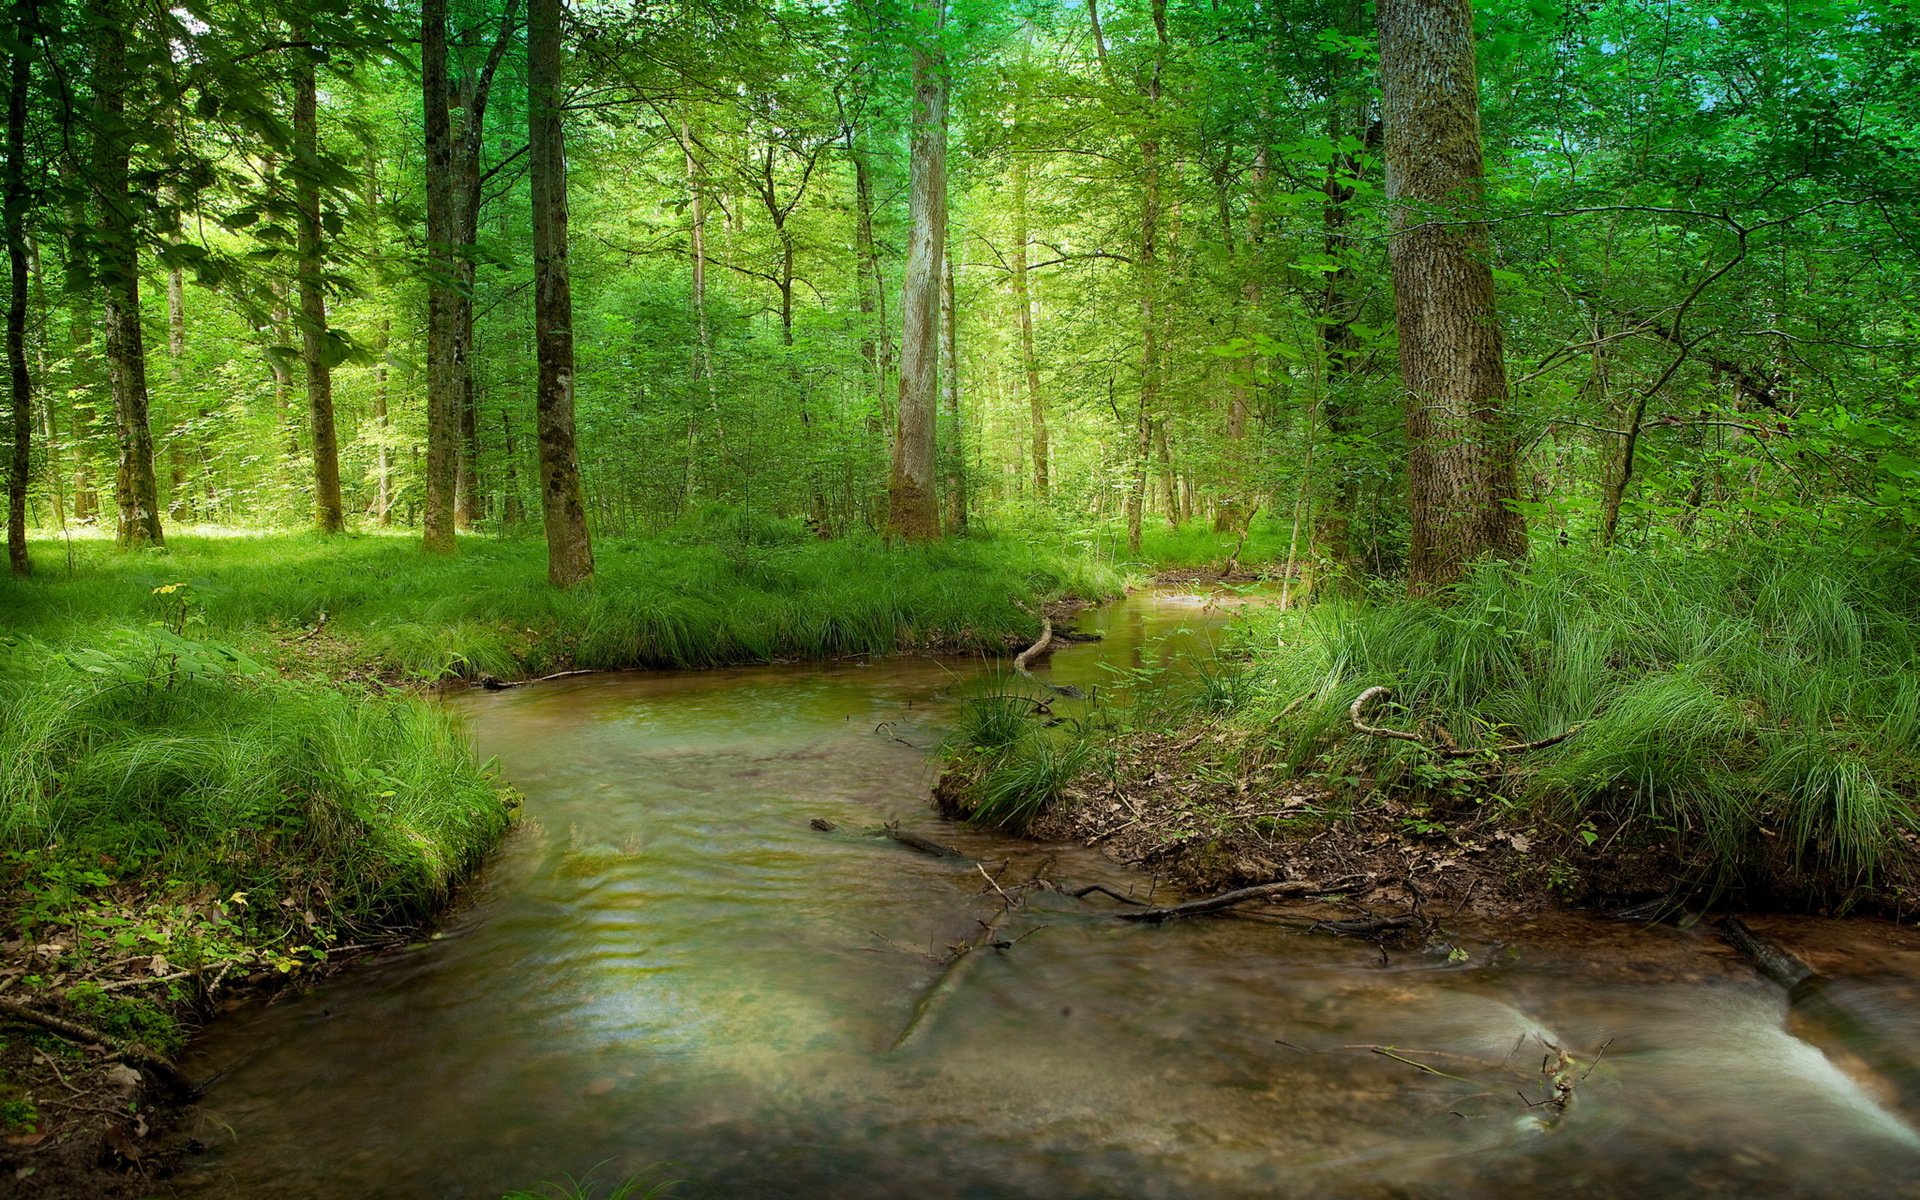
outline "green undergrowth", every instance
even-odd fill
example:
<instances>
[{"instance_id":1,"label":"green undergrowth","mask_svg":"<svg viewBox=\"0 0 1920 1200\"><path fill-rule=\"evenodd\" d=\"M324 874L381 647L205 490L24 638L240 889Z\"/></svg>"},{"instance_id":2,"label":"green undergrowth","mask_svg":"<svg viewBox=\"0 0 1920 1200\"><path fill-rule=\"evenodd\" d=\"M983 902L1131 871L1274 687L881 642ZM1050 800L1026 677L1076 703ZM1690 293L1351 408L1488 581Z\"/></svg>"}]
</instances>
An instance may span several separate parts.
<instances>
[{"instance_id":1,"label":"green undergrowth","mask_svg":"<svg viewBox=\"0 0 1920 1200\"><path fill-rule=\"evenodd\" d=\"M169 1054L179 1044L177 1020L216 977L298 973L321 965L335 945L428 916L496 841L508 822L508 806L449 717L424 701L282 678L231 647L204 639L184 617L142 629L112 628L86 644L61 647L19 636L0 639L0 939L22 949L23 988L44 993L107 1036Z\"/></svg>"},{"instance_id":2,"label":"green undergrowth","mask_svg":"<svg viewBox=\"0 0 1920 1200\"><path fill-rule=\"evenodd\" d=\"M980 824L1023 833L1090 763L1094 745L1086 718L1053 717L1053 706L1062 699L1036 681L1012 675L993 675L969 688L961 699L944 751L959 771L942 785L942 802L951 814Z\"/></svg>"},{"instance_id":3,"label":"green undergrowth","mask_svg":"<svg viewBox=\"0 0 1920 1200\"><path fill-rule=\"evenodd\" d=\"M1162 709L1163 721L1215 712L1255 735L1294 772L1352 790L1409 789L1429 798L1501 805L1579 827L1596 818L1632 823L1660 844L1708 855L1730 880L1762 881L1785 873L1837 892L1874 885L1889 866L1908 857L1920 788L1920 582L1906 562L1867 560L1801 547L1789 553L1756 546L1739 555L1637 555L1546 551L1520 567L1487 566L1439 601L1384 600L1322 605L1254 620L1234 655L1186 693L1186 712ZM1365 688L1393 689L1363 713L1365 723L1416 734L1419 742L1355 733L1348 710ZM1468 753L1449 757L1435 750L1449 738ZM1553 745L1514 749L1577 728Z\"/></svg>"},{"instance_id":4,"label":"green undergrowth","mask_svg":"<svg viewBox=\"0 0 1920 1200\"><path fill-rule=\"evenodd\" d=\"M814 540L798 523L742 520L722 509L697 517L657 538L597 543L598 575L590 585L563 594L546 583L544 546L537 541L470 538L450 558L427 557L412 537L367 535L329 540L307 535L173 538L163 551L124 557L104 542L77 543L70 572L60 543L37 544L38 577L0 589L0 626L60 644L151 619L155 587L183 583L204 615L208 633L263 652L273 640L320 631L301 648L382 673L422 679L531 676L566 668L687 667L929 649L996 652L1034 631L1036 606L1069 595L1093 600L1117 593L1124 581L1117 570L1018 540L981 536L918 547L890 547L873 537Z\"/></svg>"}]
</instances>

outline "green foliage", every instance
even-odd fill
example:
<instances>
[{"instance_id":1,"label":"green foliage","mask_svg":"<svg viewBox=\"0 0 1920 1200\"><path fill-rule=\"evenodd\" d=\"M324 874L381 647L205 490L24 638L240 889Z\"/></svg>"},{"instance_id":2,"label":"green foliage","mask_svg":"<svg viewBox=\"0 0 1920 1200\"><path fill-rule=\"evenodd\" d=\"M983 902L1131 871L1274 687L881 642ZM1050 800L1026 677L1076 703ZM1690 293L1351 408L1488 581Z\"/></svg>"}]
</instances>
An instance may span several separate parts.
<instances>
[{"instance_id":1,"label":"green foliage","mask_svg":"<svg viewBox=\"0 0 1920 1200\"><path fill-rule=\"evenodd\" d=\"M1910 668L1920 651L1913 565L1901 559L1862 559L1801 546L1734 556L1542 553L1524 566L1481 568L1441 602L1388 600L1317 607L1257 621L1238 646L1239 686L1253 694L1238 720L1267 728L1276 753L1297 768L1339 778L1363 771L1375 784L1457 799L1475 777L1574 826L1592 813L1651 822L1682 845L1703 845L1729 870L1762 870L1780 847L1789 863L1844 884L1870 881L1914 822L1920 780L1920 682ZM1347 709L1363 689L1391 686L1392 702L1368 709L1368 723L1417 731L1428 745L1354 734ZM1497 747L1548 737L1578 725L1580 732L1552 746L1502 756ZM1445 760L1431 751L1443 728L1474 756Z\"/></svg>"},{"instance_id":2,"label":"green foliage","mask_svg":"<svg viewBox=\"0 0 1920 1200\"><path fill-rule=\"evenodd\" d=\"M104 649L70 662L38 642L17 641L0 664L0 845L24 851L59 846L62 852L28 862L25 920L42 919L125 873L208 881L227 893L283 899L348 920L418 917L429 910L494 841L506 822L506 809L448 716L417 700L380 697L274 678L151 672L151 664L169 652L133 632L115 642L125 657L100 663Z\"/></svg>"},{"instance_id":3,"label":"green foliage","mask_svg":"<svg viewBox=\"0 0 1920 1200\"><path fill-rule=\"evenodd\" d=\"M1052 695L1019 678L991 677L963 699L946 749L976 779L967 792L968 819L976 823L1020 832L1038 818L1090 761L1091 748L1082 726L1050 719Z\"/></svg>"},{"instance_id":4,"label":"green foliage","mask_svg":"<svg viewBox=\"0 0 1920 1200\"><path fill-rule=\"evenodd\" d=\"M148 590L189 580L199 623L210 635L254 646L270 634L298 637L325 621L323 647L355 664L424 679L535 674L563 668L679 667L927 649L997 652L1032 628L1024 605L1072 594L1092 599L1116 593L1121 578L1109 568L1021 541L984 536L917 547L891 547L870 536L820 541L797 526L710 506L661 539L604 541L597 547L600 569L592 585L562 594L546 583L543 546L525 541L470 540L454 559L424 557L407 538L370 536L347 540L291 535L244 538L175 538L159 560L123 559L98 542L83 546L73 576L48 575L0 589L0 623L67 646L81 629L94 642L102 625L139 622L148 614ZM203 641L183 650L157 629L139 633L139 646L196 656L168 668L178 673L210 673L226 650ZM124 670L152 670L129 651L115 653ZM224 668L239 673L251 664L243 657Z\"/></svg>"}]
</instances>

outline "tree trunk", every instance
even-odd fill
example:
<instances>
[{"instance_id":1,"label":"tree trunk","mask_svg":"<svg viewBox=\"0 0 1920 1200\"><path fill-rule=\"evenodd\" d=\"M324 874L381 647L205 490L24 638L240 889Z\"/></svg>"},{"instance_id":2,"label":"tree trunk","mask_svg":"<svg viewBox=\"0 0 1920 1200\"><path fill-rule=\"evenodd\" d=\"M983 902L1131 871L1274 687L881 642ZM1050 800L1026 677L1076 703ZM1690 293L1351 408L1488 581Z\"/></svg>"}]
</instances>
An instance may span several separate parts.
<instances>
[{"instance_id":1,"label":"tree trunk","mask_svg":"<svg viewBox=\"0 0 1920 1200\"><path fill-rule=\"evenodd\" d=\"M392 494L389 399L389 374L388 359L391 331L391 318L383 316L378 327L376 349L377 357L372 404L379 440L377 447L375 521L380 528L391 527Z\"/></svg>"},{"instance_id":2,"label":"tree trunk","mask_svg":"<svg viewBox=\"0 0 1920 1200\"><path fill-rule=\"evenodd\" d=\"M549 580L564 589L590 578L594 570L576 454L574 420L574 363L571 298L568 259L568 202L562 114L562 0L531 0L528 11L530 153L535 271L535 318L538 361L537 424L543 516L549 552Z\"/></svg>"},{"instance_id":3,"label":"tree trunk","mask_svg":"<svg viewBox=\"0 0 1920 1200\"><path fill-rule=\"evenodd\" d=\"M16 13L8 95L6 170L4 193L4 236L9 264L11 289L6 321L6 354L10 383L12 450L9 466L7 544L10 569L23 577L31 572L26 536L26 514L31 467L32 391L26 353L29 265L24 228L27 194L25 136L32 57L37 30L37 0L18 0Z\"/></svg>"},{"instance_id":4,"label":"tree trunk","mask_svg":"<svg viewBox=\"0 0 1920 1200\"><path fill-rule=\"evenodd\" d=\"M966 531L968 504L957 349L957 308L955 294L955 266L951 239L946 241L941 316L942 339L941 388L943 406L947 414L946 469L942 487L946 514L946 529L951 534L960 534Z\"/></svg>"},{"instance_id":5,"label":"tree trunk","mask_svg":"<svg viewBox=\"0 0 1920 1200\"><path fill-rule=\"evenodd\" d=\"M1159 318L1157 309L1159 224L1161 204L1161 143L1153 123L1158 119L1168 41L1166 0L1152 0L1151 15L1155 31L1154 54L1144 87L1145 112L1138 140L1142 173L1141 238L1135 269L1141 317L1142 345L1134 459L1126 506L1128 553L1140 552L1146 486L1160 383ZM1097 0L1088 0L1097 57L1110 85L1113 78L1098 15Z\"/></svg>"},{"instance_id":6,"label":"tree trunk","mask_svg":"<svg viewBox=\"0 0 1920 1200\"><path fill-rule=\"evenodd\" d=\"M939 44L944 22L944 0L915 0L915 12L919 28L912 61L914 92L909 203L911 224L903 293L903 327L900 388L888 492L887 537L912 542L931 540L940 534L936 497L936 417L940 320L939 297L946 224L946 62Z\"/></svg>"},{"instance_id":7,"label":"tree trunk","mask_svg":"<svg viewBox=\"0 0 1920 1200\"><path fill-rule=\"evenodd\" d=\"M712 343L707 301L706 190L704 166L694 151L693 131L691 123L683 112L680 125L688 199L690 264L692 273L691 298L696 328L694 375L706 386L710 408L714 399L712 378Z\"/></svg>"},{"instance_id":8,"label":"tree trunk","mask_svg":"<svg viewBox=\"0 0 1920 1200\"><path fill-rule=\"evenodd\" d=\"M133 87L126 65L126 31L131 19L118 0L91 0L91 17L95 30L95 87L94 184L98 205L96 235L99 254L97 265L105 301L106 352L118 434L119 462L115 490L118 519L117 540L122 549L162 545L163 536L150 423L144 336L140 317L138 243L130 181L131 128L125 116L126 98Z\"/></svg>"},{"instance_id":9,"label":"tree trunk","mask_svg":"<svg viewBox=\"0 0 1920 1200\"><path fill-rule=\"evenodd\" d=\"M1050 495L1050 449L1046 410L1040 387L1033 329L1033 315L1028 271L1030 238L1028 218L1029 166L1025 154L1015 147L1013 167L1013 282L1022 372L1029 407L1033 480L1036 498L1045 501Z\"/></svg>"},{"instance_id":10,"label":"tree trunk","mask_svg":"<svg viewBox=\"0 0 1920 1200\"><path fill-rule=\"evenodd\" d=\"M459 80L454 106L461 114L460 128L454 133L453 165L456 173L455 191L457 242L454 258L457 282L453 297L456 407L459 426L456 454L454 523L457 530L468 531L481 518L478 473L477 399L474 369L474 289L477 271L476 250L482 193L480 163L486 99L478 94L476 79Z\"/></svg>"},{"instance_id":11,"label":"tree trunk","mask_svg":"<svg viewBox=\"0 0 1920 1200\"><path fill-rule=\"evenodd\" d=\"M455 252L459 235L452 163L446 0L423 0L422 72L426 158L426 199L428 298L427 361L427 439L423 515L423 547L431 552L450 553L455 549L454 510L458 420L457 301L458 276Z\"/></svg>"},{"instance_id":12,"label":"tree trunk","mask_svg":"<svg viewBox=\"0 0 1920 1200\"><path fill-rule=\"evenodd\" d=\"M327 358L327 315L323 275L326 254L319 187L320 155L318 135L315 67L316 48L295 48L293 61L295 94L293 110L295 203L298 210L298 284L311 442L313 448L315 525L323 535L343 532L344 521L330 365ZM295 30L295 41L305 40L306 30Z\"/></svg>"},{"instance_id":13,"label":"tree trunk","mask_svg":"<svg viewBox=\"0 0 1920 1200\"><path fill-rule=\"evenodd\" d=\"M884 421L887 416L886 381L887 365L882 355L880 341L886 335L880 299L883 284L880 279L878 257L873 236L871 171L865 151L859 146L857 131L849 125L845 137L855 176L855 240L856 278L861 316L860 348L874 400L876 417Z\"/></svg>"},{"instance_id":14,"label":"tree trunk","mask_svg":"<svg viewBox=\"0 0 1920 1200\"><path fill-rule=\"evenodd\" d=\"M1381 0L1378 7L1388 195L1392 211L1390 253L1409 445L1410 591L1427 592L1454 583L1473 560L1485 556L1521 558L1527 549L1524 525L1511 504L1516 499L1515 450L1505 411L1507 392L1485 224L1476 219L1484 189L1471 9L1467 0Z\"/></svg>"},{"instance_id":15,"label":"tree trunk","mask_svg":"<svg viewBox=\"0 0 1920 1200\"><path fill-rule=\"evenodd\" d=\"M502 511L504 525L511 530L517 528L525 518L518 476L517 447L512 427L510 412L504 407L501 412L505 471L505 485Z\"/></svg>"},{"instance_id":16,"label":"tree trunk","mask_svg":"<svg viewBox=\"0 0 1920 1200\"><path fill-rule=\"evenodd\" d=\"M1355 374L1362 345L1352 329L1361 301L1354 294L1354 273L1347 264L1352 255L1351 204L1361 177L1361 156L1340 148L1345 139L1357 136L1364 146L1369 142L1366 102L1347 103L1342 79L1353 67L1343 55L1330 62L1327 132L1335 148L1329 159L1322 185L1325 198L1322 214L1323 250L1336 266L1325 277L1320 306L1324 375L1321 408L1334 459L1318 500L1313 536L1317 556L1333 565L1328 582L1341 589L1355 582L1361 571L1352 546L1352 511L1357 501L1353 465L1345 459L1349 436L1356 431ZM1361 17L1356 4L1349 22L1356 33ZM1315 590L1324 582L1316 576Z\"/></svg>"}]
</instances>

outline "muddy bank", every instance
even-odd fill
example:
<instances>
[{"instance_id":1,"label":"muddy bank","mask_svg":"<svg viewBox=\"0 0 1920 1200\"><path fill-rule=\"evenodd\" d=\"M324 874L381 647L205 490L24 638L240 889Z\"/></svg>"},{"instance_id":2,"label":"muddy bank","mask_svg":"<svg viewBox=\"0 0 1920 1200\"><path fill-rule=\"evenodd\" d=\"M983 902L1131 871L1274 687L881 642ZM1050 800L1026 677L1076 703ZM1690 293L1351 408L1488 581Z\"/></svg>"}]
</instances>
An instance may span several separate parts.
<instances>
[{"instance_id":1,"label":"muddy bank","mask_svg":"<svg viewBox=\"0 0 1920 1200\"><path fill-rule=\"evenodd\" d=\"M1264 759L1230 726L1203 722L1174 732L1130 732L1115 737L1025 832L1038 840L1078 842L1185 892L1211 894L1289 879L1322 880L1364 877L1375 887L1350 915L1358 919L1443 912L1501 919L1566 909L1651 920L1711 908L1911 919L1919 878L1920 836L1903 834L1907 850L1900 873L1842 889L1777 852L1746 878L1729 876L1704 850L1687 856L1648 821L1560 823L1537 811L1504 805L1491 796L1437 796L1406 790L1370 790L1363 779L1339 790L1295 777L1285 764ZM982 769L976 760L950 763L936 784L933 799L944 816L970 817Z\"/></svg>"}]
</instances>

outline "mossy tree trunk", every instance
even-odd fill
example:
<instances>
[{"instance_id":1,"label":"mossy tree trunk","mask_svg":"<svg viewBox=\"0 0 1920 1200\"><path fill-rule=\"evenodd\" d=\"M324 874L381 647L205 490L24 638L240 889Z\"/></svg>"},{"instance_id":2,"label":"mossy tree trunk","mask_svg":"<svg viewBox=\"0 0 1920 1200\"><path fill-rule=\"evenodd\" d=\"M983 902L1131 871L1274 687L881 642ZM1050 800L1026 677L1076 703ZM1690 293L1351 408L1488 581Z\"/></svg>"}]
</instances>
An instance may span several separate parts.
<instances>
[{"instance_id":1,"label":"mossy tree trunk","mask_svg":"<svg viewBox=\"0 0 1920 1200\"><path fill-rule=\"evenodd\" d=\"M296 46L293 50L294 81L292 174L298 218L298 291L314 476L314 516L317 529L324 534L342 533L345 523L340 477L330 357L327 341L327 311L324 280L326 249L319 179L321 170L317 112L316 47ZM306 41L306 31L297 30L294 41Z\"/></svg>"},{"instance_id":2,"label":"mossy tree trunk","mask_svg":"<svg viewBox=\"0 0 1920 1200\"><path fill-rule=\"evenodd\" d=\"M1484 192L1478 89L1469 0L1381 0L1378 9L1388 197L1392 210L1390 252L1409 454L1410 518L1409 589L1417 593L1443 588L1458 579L1471 561L1488 556L1517 559L1526 553L1526 529L1513 503L1517 496L1515 449L1506 410L1508 397L1489 255L1491 238L1480 214Z\"/></svg>"},{"instance_id":3,"label":"mossy tree trunk","mask_svg":"<svg viewBox=\"0 0 1920 1200\"><path fill-rule=\"evenodd\" d=\"M563 116L561 0L531 0L528 11L530 154L535 281L535 326L538 372L536 407L543 517L549 552L549 577L556 587L568 588L592 577L594 568L577 459L574 419L574 354L568 250L568 208Z\"/></svg>"},{"instance_id":4,"label":"mossy tree trunk","mask_svg":"<svg viewBox=\"0 0 1920 1200\"><path fill-rule=\"evenodd\" d=\"M940 532L936 493L936 417L938 397L941 280L946 222L946 64L939 46L944 12L943 0L915 0L917 38L913 53L914 96L910 153L910 234L903 294L903 328L900 384L889 478L887 536L910 542L933 540Z\"/></svg>"},{"instance_id":5,"label":"mossy tree trunk","mask_svg":"<svg viewBox=\"0 0 1920 1200\"><path fill-rule=\"evenodd\" d=\"M95 228L96 268L102 284L109 382L115 411L119 456L115 495L118 517L117 540L122 549L155 546L164 543L150 422L145 343L141 320L137 221L130 181L132 126L125 115L128 94L139 91L127 68L127 33L133 24L130 12L117 0L92 0L91 24L95 30L93 183L97 205Z\"/></svg>"},{"instance_id":6,"label":"mossy tree trunk","mask_svg":"<svg viewBox=\"0 0 1920 1200\"><path fill-rule=\"evenodd\" d=\"M458 277L455 253L459 235L452 163L446 0L422 0L422 81L424 117L428 309L427 346L427 439L422 520L424 549L438 553L451 553L455 547L454 509L458 419Z\"/></svg>"}]
</instances>

